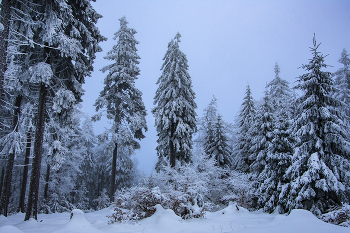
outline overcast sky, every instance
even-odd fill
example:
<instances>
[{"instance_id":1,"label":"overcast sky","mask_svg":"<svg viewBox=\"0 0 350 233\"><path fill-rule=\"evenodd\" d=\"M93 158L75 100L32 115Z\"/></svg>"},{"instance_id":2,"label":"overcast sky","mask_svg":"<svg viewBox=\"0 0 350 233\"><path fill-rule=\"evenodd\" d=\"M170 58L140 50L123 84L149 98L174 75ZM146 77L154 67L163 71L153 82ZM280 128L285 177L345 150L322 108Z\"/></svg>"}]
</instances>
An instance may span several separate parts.
<instances>
[{"instance_id":1,"label":"overcast sky","mask_svg":"<svg viewBox=\"0 0 350 233\"><path fill-rule=\"evenodd\" d=\"M251 86L253 97L257 100L262 97L266 84L274 78L274 64L278 63L281 70L280 76L294 86L296 77L306 72L300 66L307 63L311 57L310 48L314 32L318 43L322 43L319 50L325 55L329 54L325 61L331 66L328 71L334 72L341 66L338 62L343 48L350 52L350 0L306 1L287 0L271 1L188 0L98 0L93 5L96 11L104 17L99 20L98 26L101 32L109 40L102 43L103 52L98 53L92 76L86 78L83 108L90 116L94 114L94 103L103 87L103 81L106 75L99 70L111 62L102 58L116 42L113 34L120 28L119 19L125 15L130 27L137 31L136 38L140 43L137 47L138 53L141 58L139 66L141 74L136 82L136 87L143 92L143 99L148 112L147 121L149 129L141 143L141 148L136 154L139 169L148 174L152 171L157 160L155 148L157 138L152 114L153 100L157 87L156 82L161 74L161 68L168 43L179 31L181 35L180 49L187 55L190 76L192 77L193 89L196 94L197 114L202 117L203 110L209 103L213 95L218 99L218 109L225 121L233 123L242 103L247 83ZM104 120L94 124L95 134L102 133L108 123Z\"/></svg>"}]
</instances>

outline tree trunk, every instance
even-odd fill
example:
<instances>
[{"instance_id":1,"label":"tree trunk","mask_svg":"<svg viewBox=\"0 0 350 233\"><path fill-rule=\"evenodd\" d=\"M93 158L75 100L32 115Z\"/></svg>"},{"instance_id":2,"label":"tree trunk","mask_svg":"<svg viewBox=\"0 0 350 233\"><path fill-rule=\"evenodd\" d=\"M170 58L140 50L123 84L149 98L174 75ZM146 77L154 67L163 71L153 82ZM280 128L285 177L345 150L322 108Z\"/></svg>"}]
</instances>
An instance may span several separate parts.
<instances>
[{"instance_id":1,"label":"tree trunk","mask_svg":"<svg viewBox=\"0 0 350 233\"><path fill-rule=\"evenodd\" d=\"M26 190L28 175L28 170L31 147L31 134L32 133L28 132L27 133L26 152L25 157L23 174L21 192L20 197L20 201L19 208L22 213L26 212L25 211L25 198Z\"/></svg>"},{"instance_id":2,"label":"tree trunk","mask_svg":"<svg viewBox=\"0 0 350 233\"><path fill-rule=\"evenodd\" d=\"M47 164L46 176L45 181L44 197L46 200L48 197L48 190L49 186L50 172L50 164Z\"/></svg>"},{"instance_id":3,"label":"tree trunk","mask_svg":"<svg viewBox=\"0 0 350 233\"><path fill-rule=\"evenodd\" d=\"M4 179L4 175L5 171L3 166L2 169L2 171L0 181L0 199L2 195L3 183Z\"/></svg>"},{"instance_id":4,"label":"tree trunk","mask_svg":"<svg viewBox=\"0 0 350 233\"><path fill-rule=\"evenodd\" d=\"M0 32L0 42L1 40L0 47L0 100L2 100L3 90L4 78L4 74L7 68L7 52L8 42L10 23L10 19L11 5L10 0L2 0L1 5L1 16L0 21L3 25L4 28L2 32Z\"/></svg>"},{"instance_id":5,"label":"tree trunk","mask_svg":"<svg viewBox=\"0 0 350 233\"><path fill-rule=\"evenodd\" d=\"M15 149L13 149L13 151L8 155L6 169L3 192L2 196L1 203L0 213L7 217L8 211L8 206L11 193L11 189L12 177L14 163L15 155ZM12 127L14 132L18 132L18 122L20 111L20 107L22 99L22 95L18 95L15 100L13 125Z\"/></svg>"},{"instance_id":6,"label":"tree trunk","mask_svg":"<svg viewBox=\"0 0 350 233\"><path fill-rule=\"evenodd\" d=\"M174 127L175 128L173 124L172 123L171 129L171 133L169 145L170 149L170 167L173 168L174 168L176 164L175 153L173 140L173 136L175 131Z\"/></svg>"},{"instance_id":7,"label":"tree trunk","mask_svg":"<svg viewBox=\"0 0 350 233\"><path fill-rule=\"evenodd\" d=\"M116 167L116 163L118 150L118 145L119 144L115 143L115 147L113 151L113 156L112 167L111 184L110 197L110 201L113 202L114 200L115 184Z\"/></svg>"},{"instance_id":8,"label":"tree trunk","mask_svg":"<svg viewBox=\"0 0 350 233\"><path fill-rule=\"evenodd\" d=\"M34 157L32 167L31 179L28 200L27 205L27 209L25 217L25 221L30 219L30 217L34 217L37 221L37 210L38 198L39 188L40 174L42 154L42 147L44 134L45 122L45 111L46 103L47 89L44 83L41 83L39 97L38 113L37 120L35 135L34 148Z\"/></svg>"}]
</instances>

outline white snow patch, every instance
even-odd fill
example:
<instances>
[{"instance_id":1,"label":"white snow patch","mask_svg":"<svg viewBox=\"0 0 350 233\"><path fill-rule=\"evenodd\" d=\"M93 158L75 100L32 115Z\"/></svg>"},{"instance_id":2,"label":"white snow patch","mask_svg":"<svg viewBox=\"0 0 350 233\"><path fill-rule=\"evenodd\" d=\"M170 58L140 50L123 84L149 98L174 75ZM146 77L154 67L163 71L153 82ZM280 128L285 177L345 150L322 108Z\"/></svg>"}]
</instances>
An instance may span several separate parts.
<instances>
[{"instance_id":1,"label":"white snow patch","mask_svg":"<svg viewBox=\"0 0 350 233\"><path fill-rule=\"evenodd\" d=\"M102 232L93 226L85 219L83 210L75 209L71 211L71 218L67 224L62 228L56 231L53 232L56 233L78 233L82 232L95 233L100 233Z\"/></svg>"},{"instance_id":2,"label":"white snow patch","mask_svg":"<svg viewBox=\"0 0 350 233\"><path fill-rule=\"evenodd\" d=\"M4 226L0 227L0 232L3 233L22 233L24 232L20 230L16 227L9 225Z\"/></svg>"},{"instance_id":3,"label":"white snow patch","mask_svg":"<svg viewBox=\"0 0 350 233\"><path fill-rule=\"evenodd\" d=\"M311 212L304 210L293 210L290 215L271 214L267 214L260 211L254 212L250 212L242 207L238 207L234 204L222 210L211 213L207 213L204 218L197 219L183 220L171 210L166 210L157 204L155 214L148 218L142 220L137 223L115 223L110 225L106 224L109 220L106 216L111 214L112 209L108 208L98 211L84 214L81 210L73 210L73 218L69 220L70 213L38 214L38 222L34 220L23 222L24 214L19 214L12 215L6 218L0 216L0 233L45 233L49 232L62 233L99 233L103 232L108 233L165 233L232 233L236 232L251 233L296 233L336 233L349 232L349 228L337 226L332 224L326 223L316 218Z\"/></svg>"}]
</instances>

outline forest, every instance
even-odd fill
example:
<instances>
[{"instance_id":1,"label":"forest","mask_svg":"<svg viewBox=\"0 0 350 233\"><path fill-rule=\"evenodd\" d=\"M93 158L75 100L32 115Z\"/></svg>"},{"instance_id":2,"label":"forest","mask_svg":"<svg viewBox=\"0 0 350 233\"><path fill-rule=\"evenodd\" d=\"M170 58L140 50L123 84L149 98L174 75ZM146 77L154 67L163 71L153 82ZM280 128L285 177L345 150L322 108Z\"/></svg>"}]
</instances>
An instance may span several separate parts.
<instances>
[{"instance_id":1,"label":"forest","mask_svg":"<svg viewBox=\"0 0 350 233\"><path fill-rule=\"evenodd\" d=\"M97 23L102 16L95 11L89 0L33 0L27 1L3 0L1 4L0 61L0 215L6 216L20 212L25 213L25 220L36 219L39 213L60 213L78 209L90 212L113 206L114 212L109 216L110 222L138 221L154 215L157 205L172 210L183 219L204 217L205 213L221 210L234 203L237 209L242 207L251 211L258 210L268 213L286 214L295 209L306 209L325 221L350 227L350 56L345 47L339 57L340 69L334 73L328 71L327 56L322 53L322 46L317 40L317 35L310 39L310 59L300 66L304 73L297 77L293 86L281 77L278 63L273 66L275 77L267 83L263 98L255 100L248 84L235 120L231 122L225 120L218 110L218 102L214 95L202 114L197 115L196 95L193 88L186 54L180 50L181 35L178 31L168 44L154 96L154 105L151 112L147 111L136 82L140 75L136 30L130 27L125 16L119 19L119 29L114 35L115 45L105 54L104 86L94 104L97 113L91 117L81 110L84 83L94 69L94 61L97 53L102 51L100 43L107 40L99 31ZM154 172L150 175L141 173L132 158L150 125L155 126L157 133L157 145L155 149L158 157ZM95 136L92 123L97 121L109 121L111 126L102 133ZM146 122L146 114L152 114L155 122Z\"/></svg>"}]
</instances>

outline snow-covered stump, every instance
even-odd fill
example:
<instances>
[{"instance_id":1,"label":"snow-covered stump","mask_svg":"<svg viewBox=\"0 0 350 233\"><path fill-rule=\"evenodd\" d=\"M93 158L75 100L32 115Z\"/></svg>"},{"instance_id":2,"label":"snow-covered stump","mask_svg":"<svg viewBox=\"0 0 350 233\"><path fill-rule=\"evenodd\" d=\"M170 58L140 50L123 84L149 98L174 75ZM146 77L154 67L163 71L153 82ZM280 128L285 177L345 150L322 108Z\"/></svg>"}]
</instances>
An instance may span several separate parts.
<instances>
[{"instance_id":1,"label":"snow-covered stump","mask_svg":"<svg viewBox=\"0 0 350 233\"><path fill-rule=\"evenodd\" d=\"M73 209L71 212L70 219L72 219L74 215L74 219L79 219L77 218L81 219L85 219L86 220L84 216L84 212L82 210L78 209Z\"/></svg>"},{"instance_id":2,"label":"snow-covered stump","mask_svg":"<svg viewBox=\"0 0 350 233\"><path fill-rule=\"evenodd\" d=\"M79 209L75 209L71 211L70 219L69 222L60 229L54 232L57 233L83 233L87 232L92 233L100 233L102 232L93 226L85 219L83 211Z\"/></svg>"}]
</instances>

